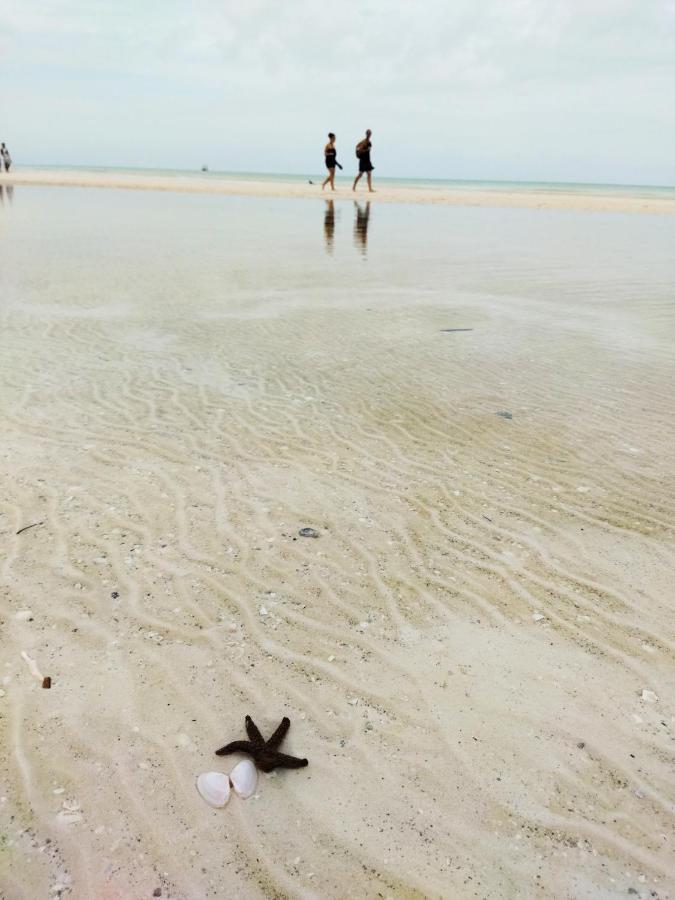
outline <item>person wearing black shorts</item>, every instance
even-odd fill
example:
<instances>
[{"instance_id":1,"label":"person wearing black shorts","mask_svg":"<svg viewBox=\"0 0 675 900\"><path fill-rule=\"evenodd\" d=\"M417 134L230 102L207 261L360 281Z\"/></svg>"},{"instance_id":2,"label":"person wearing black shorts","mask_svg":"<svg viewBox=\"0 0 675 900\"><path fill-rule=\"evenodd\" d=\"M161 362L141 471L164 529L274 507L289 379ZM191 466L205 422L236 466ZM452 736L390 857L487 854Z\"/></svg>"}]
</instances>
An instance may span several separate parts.
<instances>
[{"instance_id":1,"label":"person wearing black shorts","mask_svg":"<svg viewBox=\"0 0 675 900\"><path fill-rule=\"evenodd\" d=\"M322 184L322 191L325 187L329 183L333 192L335 189L334 185L335 171L336 166L342 170L342 166L337 162L335 143L336 137L334 133L328 133L329 140L324 149L325 164L329 174Z\"/></svg>"},{"instance_id":2,"label":"person wearing black shorts","mask_svg":"<svg viewBox=\"0 0 675 900\"><path fill-rule=\"evenodd\" d=\"M356 145L356 155L359 161L359 172L354 181L352 190L355 191L358 183L364 173L367 175L368 188L369 192L374 192L372 185L372 172L374 168L370 159L370 153L372 145L370 140L372 133L370 129L366 130L365 138Z\"/></svg>"}]
</instances>

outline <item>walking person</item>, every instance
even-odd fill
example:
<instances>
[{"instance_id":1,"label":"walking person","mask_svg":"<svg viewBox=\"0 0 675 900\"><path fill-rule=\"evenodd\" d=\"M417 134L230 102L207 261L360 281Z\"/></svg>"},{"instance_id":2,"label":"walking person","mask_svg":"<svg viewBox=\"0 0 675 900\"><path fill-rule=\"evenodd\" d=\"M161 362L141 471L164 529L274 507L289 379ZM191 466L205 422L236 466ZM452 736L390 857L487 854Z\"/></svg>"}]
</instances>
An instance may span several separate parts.
<instances>
[{"instance_id":1,"label":"walking person","mask_svg":"<svg viewBox=\"0 0 675 900\"><path fill-rule=\"evenodd\" d=\"M329 183L333 192L335 189L334 185L335 171L336 166L342 170L342 166L337 162L335 143L336 137L334 133L328 133L329 142L324 147L325 164L329 174L322 184L322 191L325 187Z\"/></svg>"},{"instance_id":2,"label":"walking person","mask_svg":"<svg viewBox=\"0 0 675 900\"><path fill-rule=\"evenodd\" d=\"M372 185L372 178L371 174L374 168L370 159L370 153L372 145L370 140L372 133L370 129L366 130L365 138L356 145L356 155L359 161L359 172L354 181L352 190L355 191L358 183L364 173L367 175L368 188L369 192L374 192Z\"/></svg>"},{"instance_id":3,"label":"walking person","mask_svg":"<svg viewBox=\"0 0 675 900\"><path fill-rule=\"evenodd\" d=\"M5 171L9 173L12 162L11 157L7 147L3 141L0 147L0 155L2 158L2 163L4 161ZM1 163L0 168L1 170Z\"/></svg>"}]
</instances>

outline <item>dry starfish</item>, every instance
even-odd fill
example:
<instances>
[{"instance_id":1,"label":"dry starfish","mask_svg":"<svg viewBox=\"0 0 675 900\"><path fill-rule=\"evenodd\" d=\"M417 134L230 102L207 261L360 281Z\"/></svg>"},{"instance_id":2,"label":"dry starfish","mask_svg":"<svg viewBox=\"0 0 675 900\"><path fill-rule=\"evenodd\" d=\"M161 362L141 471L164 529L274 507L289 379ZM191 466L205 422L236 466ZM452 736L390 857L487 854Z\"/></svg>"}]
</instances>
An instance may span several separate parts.
<instances>
[{"instance_id":1,"label":"dry starfish","mask_svg":"<svg viewBox=\"0 0 675 900\"><path fill-rule=\"evenodd\" d=\"M308 765L308 760L281 753L277 750L291 725L289 718L284 717L272 736L266 741L249 715L245 719L245 725L249 740L234 741L216 751L216 755L220 756L238 752L250 755L258 768L264 772L269 772L278 767L293 768L300 768Z\"/></svg>"}]
</instances>

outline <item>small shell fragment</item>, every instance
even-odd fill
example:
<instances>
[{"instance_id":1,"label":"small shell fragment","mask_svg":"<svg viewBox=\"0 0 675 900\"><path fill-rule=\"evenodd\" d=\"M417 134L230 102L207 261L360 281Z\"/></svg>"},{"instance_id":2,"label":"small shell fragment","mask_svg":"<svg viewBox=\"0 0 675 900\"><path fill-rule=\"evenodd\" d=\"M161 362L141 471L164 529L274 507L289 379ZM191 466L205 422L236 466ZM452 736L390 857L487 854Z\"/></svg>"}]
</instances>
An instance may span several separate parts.
<instances>
[{"instance_id":1,"label":"small shell fragment","mask_svg":"<svg viewBox=\"0 0 675 900\"><path fill-rule=\"evenodd\" d=\"M254 794L257 783L257 771L253 762L248 759L244 759L237 764L231 772L229 777L233 788L237 795L243 799L248 799Z\"/></svg>"},{"instance_id":2,"label":"small shell fragment","mask_svg":"<svg viewBox=\"0 0 675 900\"><path fill-rule=\"evenodd\" d=\"M658 696L653 692L649 690L645 689L642 691L641 698L643 701L653 703L658 702Z\"/></svg>"},{"instance_id":3,"label":"small shell fragment","mask_svg":"<svg viewBox=\"0 0 675 900\"><path fill-rule=\"evenodd\" d=\"M230 797L230 780L227 775L217 772L207 772L198 776L196 785L198 791L204 800L211 806L215 808L220 808L226 805Z\"/></svg>"}]
</instances>

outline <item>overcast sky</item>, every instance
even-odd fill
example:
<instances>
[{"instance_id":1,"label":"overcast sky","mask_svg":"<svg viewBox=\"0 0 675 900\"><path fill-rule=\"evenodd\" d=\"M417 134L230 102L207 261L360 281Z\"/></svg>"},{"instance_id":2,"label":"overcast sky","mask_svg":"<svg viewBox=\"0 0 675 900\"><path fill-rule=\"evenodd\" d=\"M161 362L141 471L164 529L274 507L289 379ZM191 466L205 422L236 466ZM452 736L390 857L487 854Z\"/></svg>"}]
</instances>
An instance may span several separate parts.
<instances>
[{"instance_id":1,"label":"overcast sky","mask_svg":"<svg viewBox=\"0 0 675 900\"><path fill-rule=\"evenodd\" d=\"M325 132L337 132L339 153L347 171L354 168L353 146L366 127L373 128L373 159L378 175L675 184L675 0L284 0L0 0L0 139L7 142L17 163L143 166L309 173L321 170Z\"/></svg>"}]
</instances>

